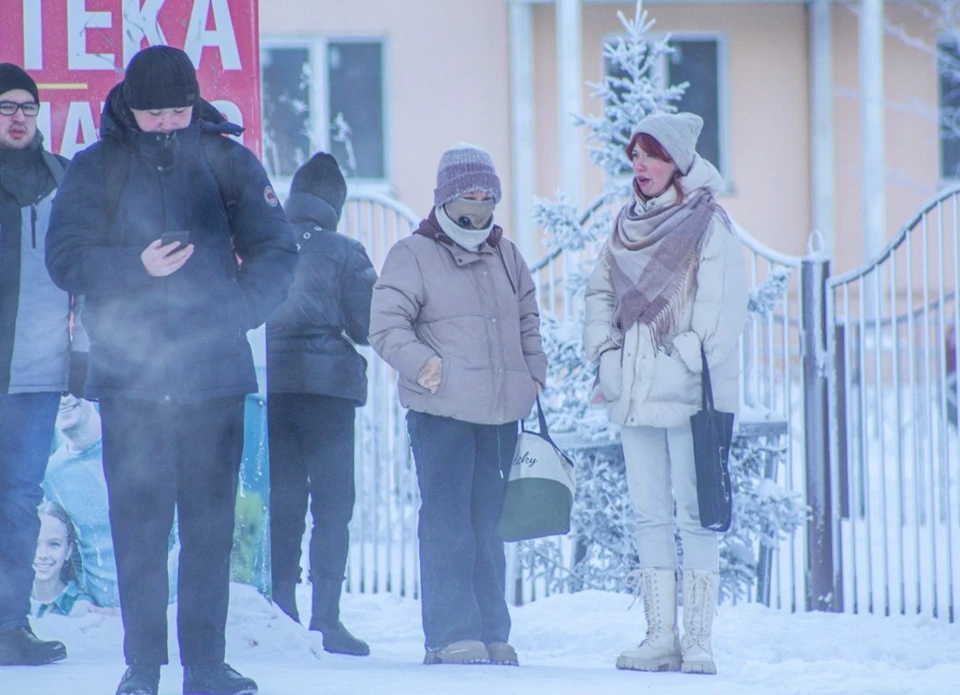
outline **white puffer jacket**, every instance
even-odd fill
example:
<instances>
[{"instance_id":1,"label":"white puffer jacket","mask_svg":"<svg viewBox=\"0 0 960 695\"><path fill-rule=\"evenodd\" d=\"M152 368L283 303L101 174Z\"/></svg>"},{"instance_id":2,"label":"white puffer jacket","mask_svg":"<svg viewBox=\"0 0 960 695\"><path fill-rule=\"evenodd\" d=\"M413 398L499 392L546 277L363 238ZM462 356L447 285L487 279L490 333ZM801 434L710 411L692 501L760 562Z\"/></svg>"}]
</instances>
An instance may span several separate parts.
<instances>
[{"instance_id":1,"label":"white puffer jacket","mask_svg":"<svg viewBox=\"0 0 960 695\"><path fill-rule=\"evenodd\" d=\"M623 335L613 323L615 300L606 253L602 252L590 279L586 293L584 343L587 360L599 364L600 385L611 421L630 426L678 427L689 423L689 417L701 408L701 339L705 347L717 409L737 413L739 405L739 339L746 322L748 297L747 276L742 243L717 212L711 222L702 241L693 300L687 304L674 333L665 337L664 348L655 350L649 326L637 323ZM711 164L696 156L690 173L680 181L687 194L701 187L715 193L723 182ZM664 194L646 203L646 208L672 205L677 197L672 186Z\"/></svg>"}]
</instances>

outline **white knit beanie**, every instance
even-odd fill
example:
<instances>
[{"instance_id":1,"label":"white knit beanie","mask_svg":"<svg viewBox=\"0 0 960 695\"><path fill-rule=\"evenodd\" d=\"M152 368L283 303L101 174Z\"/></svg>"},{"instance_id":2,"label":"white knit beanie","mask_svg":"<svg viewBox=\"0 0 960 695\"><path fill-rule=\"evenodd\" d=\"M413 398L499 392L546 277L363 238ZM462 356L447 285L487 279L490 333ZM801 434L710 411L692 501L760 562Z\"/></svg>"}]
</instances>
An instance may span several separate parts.
<instances>
[{"instance_id":1,"label":"white knit beanie","mask_svg":"<svg viewBox=\"0 0 960 695\"><path fill-rule=\"evenodd\" d=\"M634 131L634 135L641 134L647 134L657 140L678 167L682 175L689 173L696 150L697 141L703 125L703 118L687 111L675 114L659 113L650 115L642 119Z\"/></svg>"}]
</instances>

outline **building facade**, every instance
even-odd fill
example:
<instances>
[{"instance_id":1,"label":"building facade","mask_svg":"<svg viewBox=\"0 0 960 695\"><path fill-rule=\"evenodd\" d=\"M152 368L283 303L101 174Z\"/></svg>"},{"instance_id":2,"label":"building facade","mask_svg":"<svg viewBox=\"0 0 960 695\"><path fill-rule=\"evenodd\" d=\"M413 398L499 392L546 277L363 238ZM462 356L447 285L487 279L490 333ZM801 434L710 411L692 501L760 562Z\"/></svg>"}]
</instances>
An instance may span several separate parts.
<instances>
[{"instance_id":1,"label":"building facade","mask_svg":"<svg viewBox=\"0 0 960 695\"><path fill-rule=\"evenodd\" d=\"M530 217L534 197L552 198L559 190L585 206L604 188L604 173L588 162L583 134L570 128L568 112L599 113L601 106L586 83L601 81L606 71L602 45L623 30L617 12L633 17L634 3L566 0L260 0L266 162L282 191L297 165L318 148L334 152L355 188L383 192L424 216L431 206L436 164L443 149L460 140L480 145L492 153L505 188L499 220L532 261L544 251ZM864 155L861 65L862 3L811 1L649 0L643 4L658 34L670 33L675 51L663 67L671 82L691 82L680 108L697 111L706 119L700 150L717 164L728 184L720 202L751 235L780 253L806 254L811 230L820 227L839 271L864 262ZM955 157L940 128L937 109L950 87L939 78L935 46L944 36L921 2L888 2L883 7L882 75L883 235L890 239L919 205L950 181L943 174Z\"/></svg>"}]
</instances>

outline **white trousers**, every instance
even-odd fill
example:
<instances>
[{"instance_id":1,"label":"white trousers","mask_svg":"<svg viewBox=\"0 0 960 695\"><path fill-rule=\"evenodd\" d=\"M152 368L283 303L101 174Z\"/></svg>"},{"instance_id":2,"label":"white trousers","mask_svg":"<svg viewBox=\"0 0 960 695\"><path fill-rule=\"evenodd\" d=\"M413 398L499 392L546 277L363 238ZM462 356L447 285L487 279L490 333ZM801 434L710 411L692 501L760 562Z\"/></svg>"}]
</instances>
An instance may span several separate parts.
<instances>
[{"instance_id":1,"label":"white trousers","mask_svg":"<svg viewBox=\"0 0 960 695\"><path fill-rule=\"evenodd\" d=\"M717 572L719 563L718 534L700 525L697 494L692 432L688 426L675 428L639 427L622 426L621 436L626 466L627 483L636 519L638 547L640 566L646 568L677 568L678 561L673 524L675 499L676 503L676 518L682 545L684 569L696 569Z\"/></svg>"}]
</instances>

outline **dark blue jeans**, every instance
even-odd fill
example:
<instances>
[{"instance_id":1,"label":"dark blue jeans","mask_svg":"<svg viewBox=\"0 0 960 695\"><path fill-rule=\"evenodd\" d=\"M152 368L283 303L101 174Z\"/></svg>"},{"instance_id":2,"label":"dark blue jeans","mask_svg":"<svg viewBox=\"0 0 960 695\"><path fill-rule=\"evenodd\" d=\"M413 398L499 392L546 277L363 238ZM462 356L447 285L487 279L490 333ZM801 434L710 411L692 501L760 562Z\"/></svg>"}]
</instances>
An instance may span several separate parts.
<instances>
[{"instance_id":1,"label":"dark blue jeans","mask_svg":"<svg viewBox=\"0 0 960 695\"><path fill-rule=\"evenodd\" d=\"M406 416L416 466L421 497L418 528L421 578L421 606L426 649L436 650L458 640L473 639L486 643L508 641L511 623L505 597L505 560L503 543L496 532L505 486L504 474L509 471L519 432L515 421L501 426L482 425L411 411Z\"/></svg>"},{"instance_id":2,"label":"dark blue jeans","mask_svg":"<svg viewBox=\"0 0 960 695\"><path fill-rule=\"evenodd\" d=\"M0 630L28 624L29 602L34 576L33 565L40 525L37 509L42 500L42 483L51 449L54 432L54 424L60 398L60 393L31 393L27 394L0 394Z\"/></svg>"}]
</instances>

